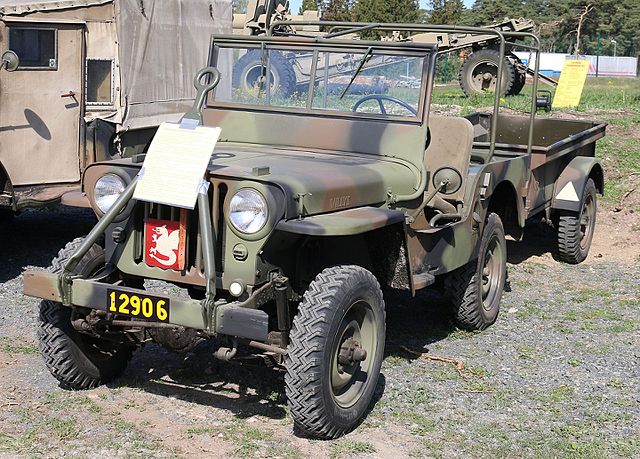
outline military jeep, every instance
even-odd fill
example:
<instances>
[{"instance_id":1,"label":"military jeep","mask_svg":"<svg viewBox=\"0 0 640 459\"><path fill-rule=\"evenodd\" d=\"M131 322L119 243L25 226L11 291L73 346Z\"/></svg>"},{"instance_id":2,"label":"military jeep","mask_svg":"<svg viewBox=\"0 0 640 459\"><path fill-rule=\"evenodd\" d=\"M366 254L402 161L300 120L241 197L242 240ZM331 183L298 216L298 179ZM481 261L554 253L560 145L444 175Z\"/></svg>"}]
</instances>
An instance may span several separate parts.
<instances>
[{"instance_id":1,"label":"military jeep","mask_svg":"<svg viewBox=\"0 0 640 459\"><path fill-rule=\"evenodd\" d=\"M26 272L24 293L42 298L39 327L40 350L51 373L67 388L87 390L121 375L136 346L152 340L176 351L188 351L203 338L216 336L220 346L215 356L228 361L247 348L265 353L286 369L286 394L295 424L301 431L322 438L335 438L355 428L371 403L382 364L385 341L384 287L414 292L438 283L444 286L451 299L453 315L459 326L472 331L489 327L497 318L506 275L506 235L521 238L526 219L543 216L556 224L560 259L577 264L587 256L596 218L596 193L603 190L603 170L594 158L595 140L604 135L605 124L535 118L537 78L533 80L532 111L528 116L500 114L497 96L493 113L454 118L428 114L438 47L418 42L351 40L341 38L341 30L442 30L442 26L329 23L327 37L214 36L211 43L210 66L197 75L198 98L183 120L222 128L205 174L208 189L199 193L194 211L132 199L145 156L93 164L85 172L83 186L100 221L87 237L70 243L54 260L50 272ZM283 93L270 69L274 62L310 58L313 62L309 83ZM219 79L233 81L235 64L250 52L262 55L255 86L216 85ZM149 278L185 287L188 296L166 295L149 288ZM463 28L467 33L494 34L504 46L504 33L488 29ZM370 92L383 80L387 89L384 94ZM344 63L338 76L334 71L337 60ZM408 78L421 84L405 85Z\"/></svg>"}]
</instances>

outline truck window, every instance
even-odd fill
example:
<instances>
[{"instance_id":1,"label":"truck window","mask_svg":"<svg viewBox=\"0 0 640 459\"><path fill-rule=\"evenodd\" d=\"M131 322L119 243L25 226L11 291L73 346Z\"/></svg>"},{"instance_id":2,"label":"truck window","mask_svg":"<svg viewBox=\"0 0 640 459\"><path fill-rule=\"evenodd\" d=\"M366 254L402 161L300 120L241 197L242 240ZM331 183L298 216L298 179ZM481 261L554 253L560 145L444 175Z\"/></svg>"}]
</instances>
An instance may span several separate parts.
<instances>
[{"instance_id":1,"label":"truck window","mask_svg":"<svg viewBox=\"0 0 640 459\"><path fill-rule=\"evenodd\" d=\"M9 30L9 49L13 50L18 56L20 60L19 69L44 69L57 70L56 29L51 29L39 28L11 27Z\"/></svg>"},{"instance_id":2,"label":"truck window","mask_svg":"<svg viewBox=\"0 0 640 459\"><path fill-rule=\"evenodd\" d=\"M86 59L85 88L85 102L87 106L113 105L113 60L109 59Z\"/></svg>"}]
</instances>

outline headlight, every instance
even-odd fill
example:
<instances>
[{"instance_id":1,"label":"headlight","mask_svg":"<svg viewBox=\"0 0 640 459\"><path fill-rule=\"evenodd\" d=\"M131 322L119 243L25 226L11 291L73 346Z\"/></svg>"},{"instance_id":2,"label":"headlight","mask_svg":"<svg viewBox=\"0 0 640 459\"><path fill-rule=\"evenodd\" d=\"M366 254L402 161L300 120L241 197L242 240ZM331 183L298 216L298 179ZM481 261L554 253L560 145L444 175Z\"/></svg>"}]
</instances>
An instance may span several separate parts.
<instances>
[{"instance_id":1,"label":"headlight","mask_svg":"<svg viewBox=\"0 0 640 459\"><path fill-rule=\"evenodd\" d=\"M262 229L266 223L268 218L268 210L266 202L263 196L256 191L249 189L242 189L235 194L230 201L229 210L229 217L230 221L235 228L242 233L251 234L256 233Z\"/></svg>"},{"instance_id":2,"label":"headlight","mask_svg":"<svg viewBox=\"0 0 640 459\"><path fill-rule=\"evenodd\" d=\"M113 174L106 174L99 179L98 179L94 187L94 199L97 206L102 213L107 213L117 199L124 191L126 186L124 180L118 176Z\"/></svg>"}]
</instances>

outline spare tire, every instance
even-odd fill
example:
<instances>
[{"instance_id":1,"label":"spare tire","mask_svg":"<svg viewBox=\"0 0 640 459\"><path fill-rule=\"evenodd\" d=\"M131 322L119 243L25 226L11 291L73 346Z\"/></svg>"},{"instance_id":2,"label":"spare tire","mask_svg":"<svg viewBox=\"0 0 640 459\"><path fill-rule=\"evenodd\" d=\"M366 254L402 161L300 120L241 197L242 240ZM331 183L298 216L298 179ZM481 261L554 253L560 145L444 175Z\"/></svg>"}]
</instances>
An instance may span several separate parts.
<instances>
[{"instance_id":1,"label":"spare tire","mask_svg":"<svg viewBox=\"0 0 640 459\"><path fill-rule=\"evenodd\" d=\"M489 92L494 93L497 82L497 73L500 54L497 50L491 49L482 49L472 53L464 62L459 73L459 82L463 91L468 97ZM509 95L516 80L516 74L514 66L506 56L504 59L500 96Z\"/></svg>"},{"instance_id":2,"label":"spare tire","mask_svg":"<svg viewBox=\"0 0 640 459\"><path fill-rule=\"evenodd\" d=\"M233 69L233 87L248 91L259 86L263 75L261 50L253 50L248 52L235 63ZM275 51L271 51L270 55L271 79L272 90L283 97L289 97L296 89L296 76L292 64L281 52Z\"/></svg>"}]
</instances>

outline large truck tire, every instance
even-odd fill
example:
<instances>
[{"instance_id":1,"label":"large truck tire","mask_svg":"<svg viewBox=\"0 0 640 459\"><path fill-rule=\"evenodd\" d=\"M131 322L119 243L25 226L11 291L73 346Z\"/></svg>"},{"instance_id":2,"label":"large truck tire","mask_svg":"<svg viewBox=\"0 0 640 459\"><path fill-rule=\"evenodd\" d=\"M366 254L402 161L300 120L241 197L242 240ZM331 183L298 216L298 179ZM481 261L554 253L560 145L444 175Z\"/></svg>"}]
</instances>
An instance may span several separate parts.
<instances>
[{"instance_id":1,"label":"large truck tire","mask_svg":"<svg viewBox=\"0 0 640 459\"><path fill-rule=\"evenodd\" d=\"M318 438L329 439L340 437L357 426L369 409L376 387L384 354L385 332L385 307L380 286L372 273L358 266L336 266L324 270L312 281L303 297L293 322L286 361L285 385L290 411L296 426L302 433Z\"/></svg>"},{"instance_id":2,"label":"large truck tire","mask_svg":"<svg viewBox=\"0 0 640 459\"><path fill-rule=\"evenodd\" d=\"M261 52L257 50L253 50L248 52L235 63L233 69L233 87L247 91L259 87L262 76L262 63ZM291 96L296 91L296 76L291 62L285 58L281 52L275 51L270 52L271 80L271 84L276 94L286 98Z\"/></svg>"},{"instance_id":3,"label":"large truck tire","mask_svg":"<svg viewBox=\"0 0 640 459\"><path fill-rule=\"evenodd\" d=\"M500 54L497 50L491 49L482 49L474 52L466 58L459 72L459 83L464 93L469 97L479 94L488 93L492 93L496 90L498 63L500 58ZM504 61L500 95L503 96L510 93L516 80L516 72L514 67L509 59L505 56Z\"/></svg>"},{"instance_id":4,"label":"large truck tire","mask_svg":"<svg viewBox=\"0 0 640 459\"><path fill-rule=\"evenodd\" d=\"M506 244L504 228L500 217L494 213L490 213L487 217L483 231L477 259L448 274L445 280L445 290L448 294L452 302L455 321L460 328L471 331L485 329L495 322L499 313L501 300L506 280Z\"/></svg>"},{"instance_id":5,"label":"large truck tire","mask_svg":"<svg viewBox=\"0 0 640 459\"><path fill-rule=\"evenodd\" d=\"M514 68L514 81L512 86L510 90L507 94L508 96L517 95L522 91L526 82L526 77L527 75L525 71L518 69L517 65L522 63L518 57L514 54L510 54L509 57Z\"/></svg>"},{"instance_id":6,"label":"large truck tire","mask_svg":"<svg viewBox=\"0 0 640 459\"><path fill-rule=\"evenodd\" d=\"M597 209L597 192L595 184L592 179L588 179L583 192L580 203L580 212L564 213L560 215L557 220L557 225L558 259L569 264L578 264L585 260L588 255L595 229Z\"/></svg>"},{"instance_id":7,"label":"large truck tire","mask_svg":"<svg viewBox=\"0 0 640 459\"><path fill-rule=\"evenodd\" d=\"M77 390L93 388L113 380L124 371L132 355L134 347L130 345L111 342L78 332L72 326L72 308L64 306L58 302L46 300L41 302L37 333L40 351L47 368L63 388ZM103 246L94 244L77 266L73 273L86 277L93 275L104 266L105 258ZM77 238L66 245L52 262L51 272L60 273L70 257L83 242L83 238Z\"/></svg>"}]
</instances>

